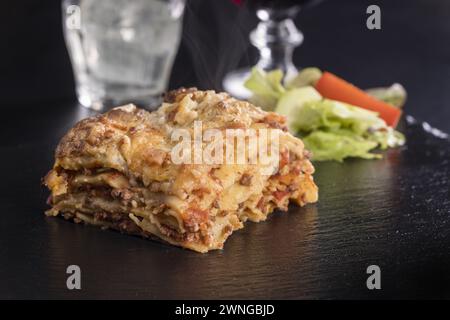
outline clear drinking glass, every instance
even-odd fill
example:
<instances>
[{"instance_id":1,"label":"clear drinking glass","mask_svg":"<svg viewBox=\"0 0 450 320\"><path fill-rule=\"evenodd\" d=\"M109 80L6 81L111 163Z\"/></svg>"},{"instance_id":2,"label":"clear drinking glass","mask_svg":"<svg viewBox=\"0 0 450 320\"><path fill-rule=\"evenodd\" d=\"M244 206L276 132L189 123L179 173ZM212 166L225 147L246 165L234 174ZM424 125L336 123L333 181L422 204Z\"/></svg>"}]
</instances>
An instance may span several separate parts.
<instances>
[{"instance_id":1,"label":"clear drinking glass","mask_svg":"<svg viewBox=\"0 0 450 320\"><path fill-rule=\"evenodd\" d=\"M132 102L144 107L152 108L159 104L162 93L166 90L172 66L180 41L185 0L62 0L64 35L74 71L78 100L82 105L98 110L116 105Z\"/></svg>"}]
</instances>

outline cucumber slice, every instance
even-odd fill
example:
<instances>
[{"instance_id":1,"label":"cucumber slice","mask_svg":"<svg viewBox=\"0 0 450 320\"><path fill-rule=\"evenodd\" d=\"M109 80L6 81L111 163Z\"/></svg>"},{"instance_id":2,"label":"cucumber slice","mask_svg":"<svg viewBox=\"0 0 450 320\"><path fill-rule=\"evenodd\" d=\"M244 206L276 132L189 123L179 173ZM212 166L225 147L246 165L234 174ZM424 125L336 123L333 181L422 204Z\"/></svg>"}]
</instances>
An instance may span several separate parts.
<instances>
[{"instance_id":1,"label":"cucumber slice","mask_svg":"<svg viewBox=\"0 0 450 320\"><path fill-rule=\"evenodd\" d=\"M288 127L291 132L296 132L295 128L296 114L298 114L298 110L307 102L316 101L322 100L322 96L311 86L305 86L307 87L298 88L290 90L284 93L279 100L276 107L274 111L287 117L287 121Z\"/></svg>"}]
</instances>

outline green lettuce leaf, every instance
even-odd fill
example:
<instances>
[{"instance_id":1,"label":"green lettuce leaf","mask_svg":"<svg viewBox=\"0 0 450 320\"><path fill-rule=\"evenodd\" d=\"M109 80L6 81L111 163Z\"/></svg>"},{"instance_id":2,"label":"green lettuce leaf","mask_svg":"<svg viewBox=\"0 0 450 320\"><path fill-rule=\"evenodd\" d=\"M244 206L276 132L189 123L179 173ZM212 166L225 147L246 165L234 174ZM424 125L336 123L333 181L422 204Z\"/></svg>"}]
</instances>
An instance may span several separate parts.
<instances>
[{"instance_id":1,"label":"green lettuce leaf","mask_svg":"<svg viewBox=\"0 0 450 320\"><path fill-rule=\"evenodd\" d=\"M384 87L367 89L366 92L372 96L378 99L386 102L390 104L399 108L402 108L406 101L407 97L407 93L405 89L400 83L395 83L389 87Z\"/></svg>"},{"instance_id":2,"label":"green lettuce leaf","mask_svg":"<svg viewBox=\"0 0 450 320\"><path fill-rule=\"evenodd\" d=\"M245 81L244 86L252 92L251 102L261 107L266 110L273 110L277 103L281 95L286 91L282 84L283 77L283 73L281 70L277 70L266 72L256 67L252 69L250 77Z\"/></svg>"},{"instance_id":3,"label":"green lettuce leaf","mask_svg":"<svg viewBox=\"0 0 450 320\"><path fill-rule=\"evenodd\" d=\"M307 86L311 86L315 85L322 75L322 71L320 69L313 67L309 67L303 69L298 72L298 74L285 84L287 89L299 88Z\"/></svg>"},{"instance_id":4,"label":"green lettuce leaf","mask_svg":"<svg viewBox=\"0 0 450 320\"><path fill-rule=\"evenodd\" d=\"M291 129L298 133L303 139L307 147L313 154L313 159L318 161L329 160L341 161L347 157L358 157L368 159L381 157L379 155L369 152L373 149L378 148L384 149L401 145L404 143L404 136L400 133L387 126L385 122L374 112L333 100L324 99L320 101L309 102L304 103L301 108L298 108L295 116L295 120L291 125Z\"/></svg>"},{"instance_id":5,"label":"green lettuce leaf","mask_svg":"<svg viewBox=\"0 0 450 320\"><path fill-rule=\"evenodd\" d=\"M386 127L385 122L374 112L337 101L326 99L318 101L307 102L300 108L298 108L296 115L296 120L293 124L294 131L312 131L318 129L323 129L330 130L343 128L348 129L357 134L361 135L370 129L375 130Z\"/></svg>"},{"instance_id":6,"label":"green lettuce leaf","mask_svg":"<svg viewBox=\"0 0 450 320\"><path fill-rule=\"evenodd\" d=\"M305 147L313 153L313 160L318 161L334 160L341 162L348 157L358 157L368 159L381 158L381 155L368 152L377 147L377 142L365 139L362 137L349 131L334 132L318 131L314 131L302 139L305 144Z\"/></svg>"}]
</instances>

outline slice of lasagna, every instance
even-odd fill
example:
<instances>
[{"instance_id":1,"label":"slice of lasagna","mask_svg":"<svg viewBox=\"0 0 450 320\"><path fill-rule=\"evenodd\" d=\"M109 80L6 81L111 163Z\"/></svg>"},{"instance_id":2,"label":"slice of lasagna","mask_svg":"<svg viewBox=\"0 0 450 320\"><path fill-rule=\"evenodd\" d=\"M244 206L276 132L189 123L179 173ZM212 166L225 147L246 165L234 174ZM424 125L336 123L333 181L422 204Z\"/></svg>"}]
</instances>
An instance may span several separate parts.
<instances>
[{"instance_id":1,"label":"slice of lasagna","mask_svg":"<svg viewBox=\"0 0 450 320\"><path fill-rule=\"evenodd\" d=\"M312 176L314 169L301 140L291 135L286 129L285 118L275 113L266 112L249 103L231 98L228 94L211 91L199 91L195 89L179 89L167 94L162 105L157 111L149 112L131 105L116 108L106 113L80 121L63 137L56 150L56 160L53 168L44 179L51 192L48 202L52 207L46 214L52 216L61 215L67 219L117 230L125 233L160 239L171 244L201 252L222 248L227 237L235 230L242 228L245 220L262 221L275 209L287 210L289 199L302 206L318 200L318 191ZM277 148L271 148L265 153L275 153L277 161L260 161L259 148L276 144L269 134L261 140L262 133L277 133ZM239 136L227 136L229 129L244 135L244 143L226 144ZM214 161L201 158L209 150ZM193 137L190 142L180 142L185 135ZM249 132L259 138L251 140ZM222 133L224 138L216 137Z\"/></svg>"}]
</instances>

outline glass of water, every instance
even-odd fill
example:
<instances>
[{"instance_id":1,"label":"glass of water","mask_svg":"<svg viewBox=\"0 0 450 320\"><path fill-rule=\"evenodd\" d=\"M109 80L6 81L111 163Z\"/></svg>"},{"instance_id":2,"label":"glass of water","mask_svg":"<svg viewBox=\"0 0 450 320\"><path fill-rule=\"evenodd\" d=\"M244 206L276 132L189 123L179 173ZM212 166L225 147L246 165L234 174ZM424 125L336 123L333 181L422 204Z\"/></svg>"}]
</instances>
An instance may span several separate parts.
<instances>
[{"instance_id":1,"label":"glass of water","mask_svg":"<svg viewBox=\"0 0 450 320\"><path fill-rule=\"evenodd\" d=\"M117 105L131 102L143 107L154 108L159 104L162 93L166 90L172 66L180 41L185 0L62 0L64 35L74 71L78 100L84 106L98 110Z\"/></svg>"}]
</instances>

